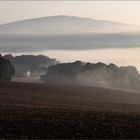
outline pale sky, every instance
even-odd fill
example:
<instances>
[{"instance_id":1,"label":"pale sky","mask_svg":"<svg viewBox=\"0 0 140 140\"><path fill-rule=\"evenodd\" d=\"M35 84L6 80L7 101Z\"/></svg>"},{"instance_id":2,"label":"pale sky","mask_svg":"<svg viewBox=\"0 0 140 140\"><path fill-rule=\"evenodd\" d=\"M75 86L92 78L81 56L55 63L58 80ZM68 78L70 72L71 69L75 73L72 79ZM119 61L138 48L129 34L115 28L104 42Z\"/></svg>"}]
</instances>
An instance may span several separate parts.
<instances>
[{"instance_id":1,"label":"pale sky","mask_svg":"<svg viewBox=\"0 0 140 140\"><path fill-rule=\"evenodd\" d=\"M98 19L102 19L116 21L125 23L130 24L140 25L140 1L0 1L0 24L6 23L8 22L26 19L30 18L34 18L46 16L61 15L77 16L84 17L88 17Z\"/></svg>"}]
</instances>

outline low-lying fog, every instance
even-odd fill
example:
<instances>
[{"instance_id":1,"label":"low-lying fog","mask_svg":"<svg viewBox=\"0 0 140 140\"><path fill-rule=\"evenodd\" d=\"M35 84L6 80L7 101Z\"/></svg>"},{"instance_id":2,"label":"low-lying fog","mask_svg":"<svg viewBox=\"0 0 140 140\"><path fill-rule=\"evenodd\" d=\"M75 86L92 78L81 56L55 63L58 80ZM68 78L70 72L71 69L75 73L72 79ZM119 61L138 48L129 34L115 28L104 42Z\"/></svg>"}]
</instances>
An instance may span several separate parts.
<instances>
[{"instance_id":1,"label":"low-lying fog","mask_svg":"<svg viewBox=\"0 0 140 140\"><path fill-rule=\"evenodd\" d=\"M100 49L117 48L121 48L119 49L126 48L130 48L139 47L140 45L140 33L119 33L113 34L105 33L107 34L101 33L103 34L99 34L95 33L97 34L79 34L59 35L53 35L33 34L0 34L0 52L27 52L51 50L83 50Z\"/></svg>"}]
</instances>

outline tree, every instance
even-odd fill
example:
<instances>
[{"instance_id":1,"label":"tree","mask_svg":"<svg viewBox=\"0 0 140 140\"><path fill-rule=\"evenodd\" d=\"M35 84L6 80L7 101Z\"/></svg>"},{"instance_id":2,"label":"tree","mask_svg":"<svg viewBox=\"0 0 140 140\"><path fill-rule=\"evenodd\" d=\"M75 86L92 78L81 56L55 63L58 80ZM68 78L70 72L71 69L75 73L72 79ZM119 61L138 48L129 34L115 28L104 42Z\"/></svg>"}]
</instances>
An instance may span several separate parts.
<instances>
[{"instance_id":1,"label":"tree","mask_svg":"<svg viewBox=\"0 0 140 140\"><path fill-rule=\"evenodd\" d=\"M6 80L10 81L12 77L15 73L15 71L14 67L9 60L2 58L0 54L0 80Z\"/></svg>"}]
</instances>

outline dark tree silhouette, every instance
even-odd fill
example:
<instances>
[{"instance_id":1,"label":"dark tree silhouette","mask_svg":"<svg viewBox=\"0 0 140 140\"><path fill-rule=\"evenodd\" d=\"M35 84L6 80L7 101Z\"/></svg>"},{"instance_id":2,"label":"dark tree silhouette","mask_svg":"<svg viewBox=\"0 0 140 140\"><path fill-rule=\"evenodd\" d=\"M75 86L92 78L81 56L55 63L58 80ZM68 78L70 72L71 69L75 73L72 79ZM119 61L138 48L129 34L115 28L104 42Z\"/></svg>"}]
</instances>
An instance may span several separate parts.
<instances>
[{"instance_id":1,"label":"dark tree silhouette","mask_svg":"<svg viewBox=\"0 0 140 140\"><path fill-rule=\"evenodd\" d=\"M80 61L75 61L77 62L69 63L64 63L51 66L47 69L47 73L41 77L44 81L56 83L61 83L80 84L96 86L113 87L117 87L117 88L121 87L128 88L137 87L135 86L139 87L140 80L140 76L137 70L134 66L121 67L115 66L117 65L110 63L112 64L107 65L103 63L99 62L95 64L93 63L84 63Z\"/></svg>"},{"instance_id":2,"label":"dark tree silhouette","mask_svg":"<svg viewBox=\"0 0 140 140\"><path fill-rule=\"evenodd\" d=\"M8 54L2 57L10 61L11 61L12 65L13 64L15 68L15 77L22 77L26 76L27 71L29 70L31 71L31 75L36 77L37 75L37 77L41 75L43 72L44 74L48 66L58 64L59 62L55 59L53 59L43 55L36 55L38 56L32 55L28 55L14 56L10 55L12 54Z\"/></svg>"},{"instance_id":3,"label":"dark tree silhouette","mask_svg":"<svg viewBox=\"0 0 140 140\"><path fill-rule=\"evenodd\" d=\"M15 70L14 67L9 60L7 60L1 57L1 54L0 57L0 80L11 80L12 76L15 74Z\"/></svg>"}]
</instances>

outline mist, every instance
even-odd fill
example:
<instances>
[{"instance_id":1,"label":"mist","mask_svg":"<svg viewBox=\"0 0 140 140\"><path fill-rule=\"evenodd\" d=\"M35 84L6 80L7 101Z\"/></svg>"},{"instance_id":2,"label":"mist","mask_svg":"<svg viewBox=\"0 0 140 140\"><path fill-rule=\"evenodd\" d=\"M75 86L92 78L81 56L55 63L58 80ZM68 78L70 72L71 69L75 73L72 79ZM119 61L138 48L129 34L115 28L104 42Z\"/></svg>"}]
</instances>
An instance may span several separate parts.
<instances>
[{"instance_id":1,"label":"mist","mask_svg":"<svg viewBox=\"0 0 140 140\"><path fill-rule=\"evenodd\" d=\"M114 48L135 48L140 46L140 34L90 34L62 35L24 35L16 34L18 35L8 34L10 35L4 34L6 35L0 35L0 52L36 52L48 50L86 50L95 49Z\"/></svg>"},{"instance_id":2,"label":"mist","mask_svg":"<svg viewBox=\"0 0 140 140\"><path fill-rule=\"evenodd\" d=\"M49 83L64 84L77 85L77 84L81 85L85 85L97 87L97 86L101 87L112 88L116 88L131 89L140 90L139 87L140 79L140 75L137 70L136 67L132 66L125 66L119 67L116 65L112 63L111 63L108 65L101 62L95 63L84 62L78 61L74 61L76 62L68 63L64 63L58 64L48 67L46 74L41 76L41 79Z\"/></svg>"},{"instance_id":3,"label":"mist","mask_svg":"<svg viewBox=\"0 0 140 140\"><path fill-rule=\"evenodd\" d=\"M120 66L134 65L140 71L139 61L140 59L139 54L140 48L140 37L139 26L134 26L121 23L103 20L98 20L87 18L83 18L71 16L52 16L50 17L44 17L40 18L32 19L10 23L0 26L0 52L3 54L11 53L16 55L25 54L41 54L49 56L55 58L61 62L70 62L78 60L90 62L103 62L107 64L114 63ZM130 29L135 28L136 29L133 33ZM123 30L119 29L123 27ZM113 32L110 31L113 29ZM65 27L62 25L66 25Z\"/></svg>"}]
</instances>

